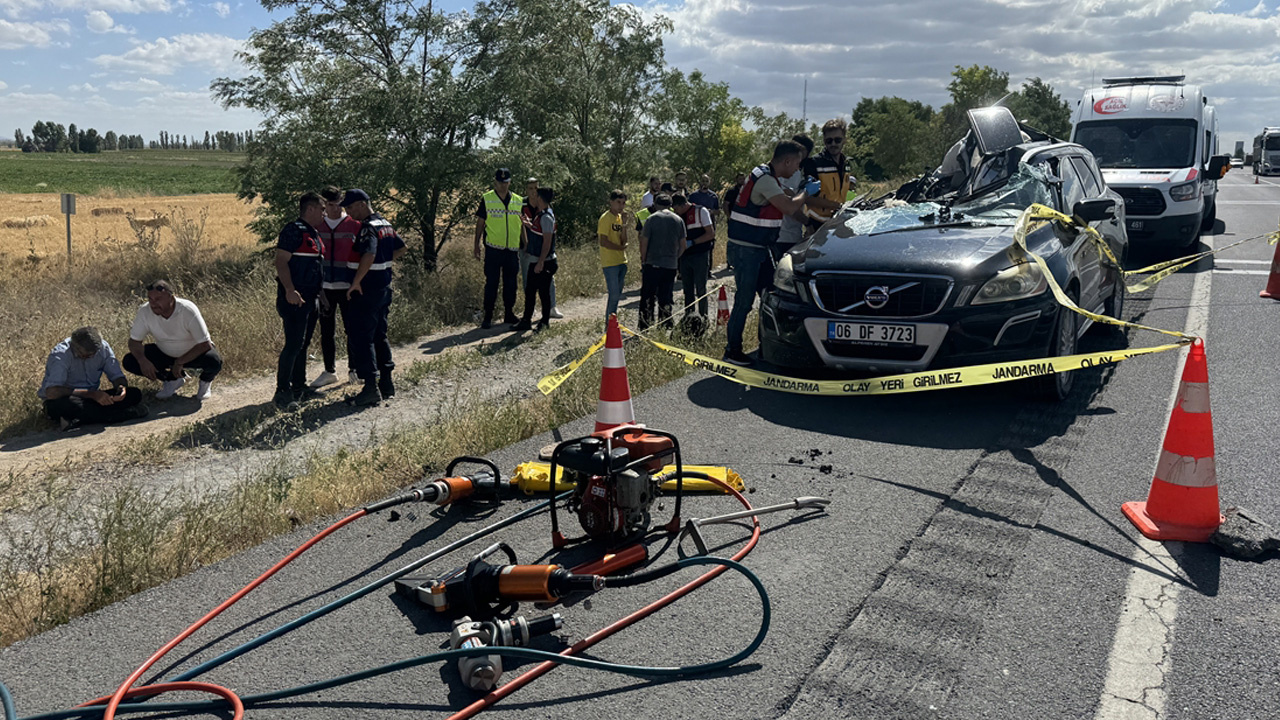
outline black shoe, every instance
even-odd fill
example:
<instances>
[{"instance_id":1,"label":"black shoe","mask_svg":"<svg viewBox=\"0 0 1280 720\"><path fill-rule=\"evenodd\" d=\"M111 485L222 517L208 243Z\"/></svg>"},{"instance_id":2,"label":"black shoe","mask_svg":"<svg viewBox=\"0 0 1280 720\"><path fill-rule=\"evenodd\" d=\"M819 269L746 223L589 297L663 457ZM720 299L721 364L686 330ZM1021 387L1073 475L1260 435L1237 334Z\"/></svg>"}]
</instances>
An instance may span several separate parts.
<instances>
[{"instance_id":1,"label":"black shoe","mask_svg":"<svg viewBox=\"0 0 1280 720\"><path fill-rule=\"evenodd\" d=\"M376 382L370 381L366 381L364 388L355 396L348 401L349 404L356 406L370 406L377 405L381 402L382 398Z\"/></svg>"},{"instance_id":2,"label":"black shoe","mask_svg":"<svg viewBox=\"0 0 1280 720\"><path fill-rule=\"evenodd\" d=\"M519 318L512 312L509 311L505 314L504 321L505 324L515 324L520 322L520 318Z\"/></svg>"},{"instance_id":3,"label":"black shoe","mask_svg":"<svg viewBox=\"0 0 1280 720\"><path fill-rule=\"evenodd\" d=\"M514 331L521 332L526 331L532 329L532 326L530 322L525 320L519 320L512 325L511 329Z\"/></svg>"},{"instance_id":4,"label":"black shoe","mask_svg":"<svg viewBox=\"0 0 1280 720\"><path fill-rule=\"evenodd\" d=\"M384 378L379 380L378 387L380 393L383 399L389 399L395 395L395 390L393 382L390 378Z\"/></svg>"},{"instance_id":5,"label":"black shoe","mask_svg":"<svg viewBox=\"0 0 1280 720\"><path fill-rule=\"evenodd\" d=\"M300 388L294 388L292 391L294 399L299 403L323 397L323 393L319 392L313 388L309 387L304 387Z\"/></svg>"},{"instance_id":6,"label":"black shoe","mask_svg":"<svg viewBox=\"0 0 1280 720\"><path fill-rule=\"evenodd\" d=\"M130 420L146 418L149 414L149 410L145 405L139 404L125 410L123 415Z\"/></svg>"},{"instance_id":7,"label":"black shoe","mask_svg":"<svg viewBox=\"0 0 1280 720\"><path fill-rule=\"evenodd\" d=\"M272 403L279 409L283 411L294 411L300 408L291 391L278 391L273 398Z\"/></svg>"},{"instance_id":8,"label":"black shoe","mask_svg":"<svg viewBox=\"0 0 1280 720\"><path fill-rule=\"evenodd\" d=\"M533 329L535 333L540 332L544 329L549 328L549 320L544 319L540 321L535 325Z\"/></svg>"},{"instance_id":9,"label":"black shoe","mask_svg":"<svg viewBox=\"0 0 1280 720\"><path fill-rule=\"evenodd\" d=\"M724 361L740 366L748 366L754 363L754 359L739 349L725 350L723 358Z\"/></svg>"},{"instance_id":10,"label":"black shoe","mask_svg":"<svg viewBox=\"0 0 1280 720\"><path fill-rule=\"evenodd\" d=\"M485 330L490 329L492 325L491 320L486 319L481 323L480 328Z\"/></svg>"}]
</instances>

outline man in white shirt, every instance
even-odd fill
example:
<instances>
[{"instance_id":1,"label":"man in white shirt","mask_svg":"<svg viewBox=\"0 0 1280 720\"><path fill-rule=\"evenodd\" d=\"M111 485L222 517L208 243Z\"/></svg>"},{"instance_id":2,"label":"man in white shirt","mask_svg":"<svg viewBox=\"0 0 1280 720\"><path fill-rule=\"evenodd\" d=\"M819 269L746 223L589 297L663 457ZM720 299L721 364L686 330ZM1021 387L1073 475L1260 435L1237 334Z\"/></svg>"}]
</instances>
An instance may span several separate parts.
<instances>
[{"instance_id":1,"label":"man in white shirt","mask_svg":"<svg viewBox=\"0 0 1280 720\"><path fill-rule=\"evenodd\" d=\"M659 193L661 188L662 182L658 176L651 176L649 179L649 190L642 196L641 205L642 209L652 209L655 195Z\"/></svg>"},{"instance_id":2,"label":"man in white shirt","mask_svg":"<svg viewBox=\"0 0 1280 720\"><path fill-rule=\"evenodd\" d=\"M149 379L162 381L163 385L156 395L158 399L173 397L186 381L185 368L190 367L201 370L199 386L195 399L203 401L211 397L211 383L222 367L223 359L213 345L206 325L199 310L191 301L176 297L169 281L159 280L147 286L148 302L139 308L130 331L129 354L122 362L125 370ZM154 343L142 344L149 335L154 339Z\"/></svg>"}]
</instances>

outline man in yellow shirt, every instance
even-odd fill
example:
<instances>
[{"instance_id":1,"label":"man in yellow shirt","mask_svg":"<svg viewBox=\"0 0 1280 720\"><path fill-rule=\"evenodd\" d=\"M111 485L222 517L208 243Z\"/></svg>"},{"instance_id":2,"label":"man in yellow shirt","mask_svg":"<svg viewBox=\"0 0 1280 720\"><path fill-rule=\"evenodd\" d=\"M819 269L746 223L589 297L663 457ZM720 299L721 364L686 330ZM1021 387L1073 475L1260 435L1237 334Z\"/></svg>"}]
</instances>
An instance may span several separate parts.
<instances>
[{"instance_id":1,"label":"man in yellow shirt","mask_svg":"<svg viewBox=\"0 0 1280 720\"><path fill-rule=\"evenodd\" d=\"M609 197L609 209L598 219L597 234L600 250L600 260L606 283L608 297L606 317L615 314L622 294L627 268L626 250L629 235L626 221L623 216L628 196L620 190L613 190Z\"/></svg>"},{"instance_id":2,"label":"man in yellow shirt","mask_svg":"<svg viewBox=\"0 0 1280 720\"><path fill-rule=\"evenodd\" d=\"M806 203L807 224L811 233L832 217L847 199L848 193L857 180L847 173L847 159L843 151L847 133L847 126L844 120L837 118L826 122L823 127L823 151L806 162L806 171L821 183L820 192Z\"/></svg>"}]
</instances>

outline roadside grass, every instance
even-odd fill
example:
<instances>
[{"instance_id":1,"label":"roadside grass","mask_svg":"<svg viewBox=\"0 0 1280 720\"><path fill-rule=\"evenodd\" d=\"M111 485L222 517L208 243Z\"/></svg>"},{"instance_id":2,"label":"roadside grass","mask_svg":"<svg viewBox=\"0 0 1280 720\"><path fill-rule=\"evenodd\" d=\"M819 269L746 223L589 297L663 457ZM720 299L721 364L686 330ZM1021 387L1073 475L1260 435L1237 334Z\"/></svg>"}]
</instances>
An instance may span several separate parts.
<instances>
[{"instance_id":1,"label":"roadside grass","mask_svg":"<svg viewBox=\"0 0 1280 720\"><path fill-rule=\"evenodd\" d=\"M195 206L170 208L165 226L128 228L128 238L93 244L90 252L77 253L69 268L63 259L32 255L18 265L19 271L0 277L0 337L7 350L0 358L0 375L7 379L0 389L0 439L51 427L34 392L40 384L48 351L81 325L95 325L120 359L127 353L128 331L137 308L145 301L144 286L153 279L165 277L175 282L180 296L196 302L225 361L224 377L229 379L271 372L283 343L282 328L274 310L275 284L269 249L245 240L249 233L214 233L214 221L225 214ZM438 269L430 274L422 269L420 242L408 237L409 253L399 262L388 332L392 343L405 343L444 327L480 323L483 280L482 263L473 257L469 243L455 243L444 248ZM593 244L562 247L558 252L557 295L560 302L580 297L598 297L603 311L604 280L598 264L598 247ZM637 241L629 249L628 288L638 287L640 278ZM129 382L150 390L157 385L132 377ZM717 262L724 262L723 241L715 249ZM250 211L241 204L241 217L246 220Z\"/></svg>"},{"instance_id":2,"label":"roadside grass","mask_svg":"<svg viewBox=\"0 0 1280 720\"><path fill-rule=\"evenodd\" d=\"M173 150L131 150L87 154L65 153L32 153L10 152L0 153L0 193L71 193L94 195L107 191L117 197L129 197L141 195L182 195L202 193L235 193L239 186L234 168L245 161L245 154L219 151Z\"/></svg>"},{"instance_id":3,"label":"roadside grass","mask_svg":"<svg viewBox=\"0 0 1280 720\"><path fill-rule=\"evenodd\" d=\"M435 421L406 427L368 448L312 457L303 472L293 476L269 466L225 490L206 495L176 488L158 495L128 483L87 501L70 484L55 477L27 489L16 506L22 513L8 513L0 523L0 539L9 549L0 560L0 646L8 645L224 558L297 527L370 502L442 470L457 455L483 455L594 412L598 395L600 356L589 361L550 396L539 394L498 403L468 402L462 396ZM684 376L691 368L637 339L627 342L628 372L634 394ZM715 332L701 339L677 338L681 345L710 355L718 352L721 341ZM579 329L574 335L576 349L563 354L577 357L594 341L594 329Z\"/></svg>"}]
</instances>

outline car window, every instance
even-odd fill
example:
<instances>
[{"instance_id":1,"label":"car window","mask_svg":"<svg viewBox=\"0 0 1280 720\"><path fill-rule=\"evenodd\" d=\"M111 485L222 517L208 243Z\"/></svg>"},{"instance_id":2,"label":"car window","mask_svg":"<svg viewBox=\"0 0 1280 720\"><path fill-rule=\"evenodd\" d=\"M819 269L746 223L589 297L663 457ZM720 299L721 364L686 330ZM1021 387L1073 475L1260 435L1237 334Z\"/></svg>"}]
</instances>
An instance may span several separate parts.
<instances>
[{"instance_id":1,"label":"car window","mask_svg":"<svg viewBox=\"0 0 1280 720\"><path fill-rule=\"evenodd\" d=\"M1063 212L1070 214L1072 209L1076 203L1085 198L1085 193L1080 178L1070 162L1067 162L1067 158L1063 157L1057 164L1057 173L1062 182Z\"/></svg>"},{"instance_id":2,"label":"car window","mask_svg":"<svg viewBox=\"0 0 1280 720\"><path fill-rule=\"evenodd\" d=\"M1082 189L1086 197L1091 198L1099 197L1103 194L1095 177L1088 167L1084 159L1080 157L1071 157L1071 164L1076 171L1082 183Z\"/></svg>"}]
</instances>

